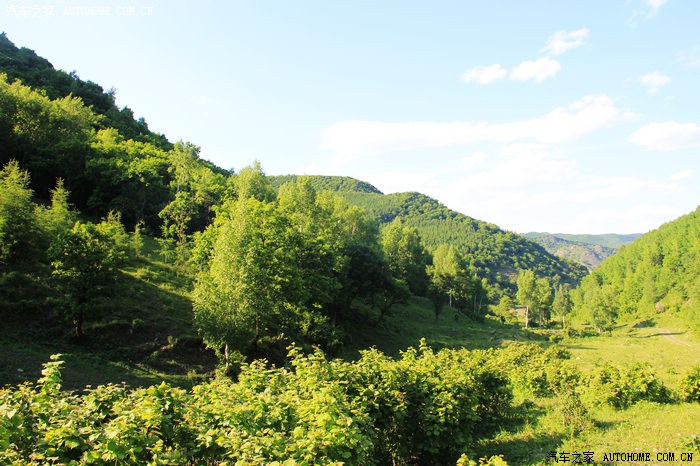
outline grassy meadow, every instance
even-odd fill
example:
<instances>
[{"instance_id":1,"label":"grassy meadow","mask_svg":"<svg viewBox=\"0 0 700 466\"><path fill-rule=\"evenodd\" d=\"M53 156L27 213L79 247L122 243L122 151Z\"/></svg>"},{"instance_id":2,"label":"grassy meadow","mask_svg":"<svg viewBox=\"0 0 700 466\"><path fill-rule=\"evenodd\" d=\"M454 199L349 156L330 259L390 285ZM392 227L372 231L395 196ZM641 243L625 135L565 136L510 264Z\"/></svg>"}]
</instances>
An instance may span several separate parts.
<instances>
[{"instance_id":1,"label":"grassy meadow","mask_svg":"<svg viewBox=\"0 0 700 466\"><path fill-rule=\"evenodd\" d=\"M453 310L445 309L436 321L429 302L421 299L414 299L405 306L397 308L384 325L364 325L353 342L354 349L343 355L347 357L371 342L381 342L375 346L390 354L396 354L422 337L434 348L455 347L483 349L519 341L534 341L546 346L557 344L571 352L571 361L586 374L608 363L629 366L635 363L648 363L660 381L674 392L678 390L681 378L691 368L700 364L700 338L682 329L681 323L671 318L659 317L655 319L621 325L608 334L562 339L560 330L525 330L517 321L507 324L488 318L481 324L462 317L455 317ZM601 404L589 409L590 421L583 431L571 436L556 398L539 398L522 394L516 397L516 411L511 425L504 428L495 438L481 443L478 449L479 456L502 454L510 464L545 464L548 452L572 452L594 451L596 461L602 461L604 452L650 452L655 460L657 452L673 452L677 461L660 464L680 464L680 452L694 452L694 461L700 461L700 405L675 401L671 403L638 402L623 410Z\"/></svg>"}]
</instances>

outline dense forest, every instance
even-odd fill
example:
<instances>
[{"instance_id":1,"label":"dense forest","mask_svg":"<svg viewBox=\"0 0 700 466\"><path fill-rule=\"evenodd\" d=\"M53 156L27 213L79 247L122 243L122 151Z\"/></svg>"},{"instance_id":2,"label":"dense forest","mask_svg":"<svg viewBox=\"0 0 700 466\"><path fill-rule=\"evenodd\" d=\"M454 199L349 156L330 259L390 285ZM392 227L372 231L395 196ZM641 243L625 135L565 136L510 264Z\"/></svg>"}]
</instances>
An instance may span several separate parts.
<instances>
[{"instance_id":1,"label":"dense forest","mask_svg":"<svg viewBox=\"0 0 700 466\"><path fill-rule=\"evenodd\" d=\"M416 192L385 195L371 185L346 177L323 177L311 176L310 181L316 188L336 190L351 204L362 207L382 224L388 224L398 218L407 225L416 229L428 251L433 251L442 244L449 244L466 259L464 266L470 273L483 280L491 301L497 302L503 294L514 296L517 274L522 270L533 270L539 277L547 277L554 283L575 286L587 272L580 263L564 260L554 256L538 245L514 233L505 231L493 225L451 210L436 200ZM272 185L278 185L285 180L293 177L272 177Z\"/></svg>"},{"instance_id":2,"label":"dense forest","mask_svg":"<svg viewBox=\"0 0 700 466\"><path fill-rule=\"evenodd\" d=\"M523 237L451 210L433 198L415 192L386 195L367 183L347 177L266 176L259 161L233 172L201 159L199 146L185 141L171 142L115 103L115 91L59 70L27 48L18 48L2 33L0 41L0 310L4 325L0 338L7 350L0 358L1 382L25 382L0 389L0 461L10 464L299 464L504 465L501 450L510 448L517 463L539 461L546 445L556 446L597 429L592 409L624 410L645 402L666 406L700 400L700 368L673 375L671 388L658 378L650 365L605 365L584 371L557 342L577 332L611 331L614 323L664 314L681 316L686 324L700 328L700 209L658 229L612 255L589 276L585 267L559 258ZM66 358L98 367L84 383L63 387L64 377L85 369L61 370ZM557 413L542 424L537 453L519 451L544 411L555 406ZM421 340L416 349L404 344L402 333L440 331L435 350ZM117 365L119 377L139 368L147 376L128 380L138 387L157 379L148 389L100 382L122 380L106 373ZM44 357L49 349L54 353L38 375L17 367ZM371 346L383 345L382 337L399 339L394 358ZM525 439L502 441L507 432L525 433ZM355 357L332 359L354 345Z\"/></svg>"},{"instance_id":3,"label":"dense forest","mask_svg":"<svg viewBox=\"0 0 700 466\"><path fill-rule=\"evenodd\" d=\"M575 310L581 317L591 322L599 328L606 328L616 322L642 317L650 317L662 313L681 314L689 326L700 328L700 208L655 230L642 236L630 245L621 247L617 254L611 257L583 281L574 294Z\"/></svg>"},{"instance_id":4,"label":"dense forest","mask_svg":"<svg viewBox=\"0 0 700 466\"><path fill-rule=\"evenodd\" d=\"M440 244L450 244L466 258L466 267L475 275L485 280L492 300L496 300L504 294L512 295L515 291L515 281L520 270L533 270L537 276L547 277L553 282L575 285L588 272L579 264L563 260L550 254L538 245L514 233L502 230L496 226L451 210L436 200L416 192L380 196L376 194L350 193L345 195L348 202L361 206L384 222L390 222L396 218L401 218L404 222L417 230L429 250L435 250Z\"/></svg>"}]
</instances>

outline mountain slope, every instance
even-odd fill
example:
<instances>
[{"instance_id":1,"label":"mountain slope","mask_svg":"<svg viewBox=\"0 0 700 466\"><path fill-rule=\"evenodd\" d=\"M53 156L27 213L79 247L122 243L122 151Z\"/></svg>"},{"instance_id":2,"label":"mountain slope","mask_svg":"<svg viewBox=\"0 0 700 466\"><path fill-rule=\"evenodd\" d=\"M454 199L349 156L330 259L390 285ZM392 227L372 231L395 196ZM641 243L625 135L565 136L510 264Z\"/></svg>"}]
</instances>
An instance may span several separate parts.
<instances>
[{"instance_id":1,"label":"mountain slope","mask_svg":"<svg viewBox=\"0 0 700 466\"><path fill-rule=\"evenodd\" d=\"M559 238L570 241L586 244L598 245L615 250L619 249L621 246L630 244L642 235L641 233L627 234L572 234L554 233L553 235Z\"/></svg>"},{"instance_id":2,"label":"mountain slope","mask_svg":"<svg viewBox=\"0 0 700 466\"><path fill-rule=\"evenodd\" d=\"M314 188L318 191L328 190L342 192L356 192L382 194L377 188L367 182L361 181L351 177L339 176L328 176L316 175L307 177ZM275 190L278 189L283 183L296 181L299 177L298 175L283 175L279 176L267 176Z\"/></svg>"},{"instance_id":3,"label":"mountain slope","mask_svg":"<svg viewBox=\"0 0 700 466\"><path fill-rule=\"evenodd\" d=\"M678 313L686 319L689 325L700 328L700 207L693 212L668 223L653 231L642 236L628 246L620 248L619 252L605 261L592 274L584 279L575 294L577 312L600 327L629 318L645 317L662 312Z\"/></svg>"},{"instance_id":4,"label":"mountain slope","mask_svg":"<svg viewBox=\"0 0 700 466\"><path fill-rule=\"evenodd\" d=\"M587 272L583 266L564 260L549 253L541 246L514 233L505 231L494 225L467 216L449 209L438 201L423 194L415 192L384 194L369 184L345 177L309 176L310 181L316 188L336 190L350 203L364 208L383 224L389 223L400 216L405 223L417 229L426 247L431 250L443 243L453 244L467 259L469 268L481 278L488 279L490 298L495 299L504 292L511 293L515 291L515 279L520 269L532 269L538 276L559 277L564 282L576 285ZM279 186L285 177L272 177L272 184Z\"/></svg>"},{"instance_id":5,"label":"mountain slope","mask_svg":"<svg viewBox=\"0 0 700 466\"><path fill-rule=\"evenodd\" d=\"M29 49L16 47L3 32L0 36L0 73L6 74L9 82L20 80L25 85L35 89L43 90L48 98L53 100L71 95L75 97L80 97L85 105L91 108L93 112L103 117L100 123L101 128L112 127L118 129L121 135L126 138L151 143L162 149L170 149L172 146L165 136L151 132L143 118L135 119L133 112L129 107L118 108L115 103L115 89L105 90L99 85L91 81L85 81L79 78L75 71L68 73L62 70L56 70L50 62Z\"/></svg>"},{"instance_id":6,"label":"mountain slope","mask_svg":"<svg viewBox=\"0 0 700 466\"><path fill-rule=\"evenodd\" d=\"M536 233L533 232L522 235L539 244L552 254L565 259L582 264L590 271L598 267L605 259L614 254L617 250L596 244L586 243L569 240L557 235L546 233Z\"/></svg>"}]
</instances>

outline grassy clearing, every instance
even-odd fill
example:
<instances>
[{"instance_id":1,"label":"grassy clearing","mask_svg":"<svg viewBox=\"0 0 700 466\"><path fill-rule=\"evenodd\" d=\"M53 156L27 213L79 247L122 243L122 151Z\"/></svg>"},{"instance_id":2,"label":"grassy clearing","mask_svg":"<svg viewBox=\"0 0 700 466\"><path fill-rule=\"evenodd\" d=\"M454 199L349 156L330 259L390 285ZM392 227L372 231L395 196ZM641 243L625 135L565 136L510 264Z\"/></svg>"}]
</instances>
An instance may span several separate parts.
<instances>
[{"instance_id":1,"label":"grassy clearing","mask_svg":"<svg viewBox=\"0 0 700 466\"><path fill-rule=\"evenodd\" d=\"M680 453L693 452L695 461L700 461L700 452L694 441L700 433L700 405L676 401L668 403L639 402L625 409L616 409L606 405L588 406L590 423L583 431L572 435L567 430L567 423L563 418L560 400L554 397L515 400L521 403L515 422L506 428L495 438L479 445L479 455L502 453L511 464L547 464L547 452L576 452L593 451L596 462L602 463L605 452L650 452L652 464L681 464ZM673 391L677 390L681 379L691 367L700 365L700 341L680 328L679 323L669 319L663 321L621 326L608 335L565 340L561 345L572 352L571 361L585 373L589 373L607 362L627 366L638 362L649 363L660 380ZM657 453L674 452L675 462L657 461Z\"/></svg>"},{"instance_id":2,"label":"grassy clearing","mask_svg":"<svg viewBox=\"0 0 700 466\"><path fill-rule=\"evenodd\" d=\"M347 347L339 355L351 359L356 358L359 350L374 346L389 355L396 356L408 347L416 346L421 338L425 338L428 344L435 349L450 348L484 349L514 341L532 340L546 342L546 336L519 328L519 326L503 324L499 321L488 318L481 322L476 322L445 306L436 321L430 300L418 297L412 297L407 304L396 306L383 323L376 323L376 316L365 309L353 324Z\"/></svg>"},{"instance_id":3,"label":"grassy clearing","mask_svg":"<svg viewBox=\"0 0 700 466\"><path fill-rule=\"evenodd\" d=\"M650 364L664 383L675 390L680 379L692 366L700 364L700 341L672 320L665 320L659 322L649 321L621 326L610 334L589 338L570 339L561 345L573 352L574 358L583 370L590 370L601 365L606 361L623 364L631 364L635 362L645 362Z\"/></svg>"},{"instance_id":4,"label":"grassy clearing","mask_svg":"<svg viewBox=\"0 0 700 466\"><path fill-rule=\"evenodd\" d=\"M503 454L510 465L547 464L548 452L574 452L593 451L596 462L602 463L604 452L651 452L654 464L680 464L681 452L694 452L694 460L700 463L700 452L693 444L693 436L700 436L700 405L679 402L666 404L639 402L626 409L617 409L607 406L589 406L589 423L583 431L572 435L562 413L561 400L556 398L528 398L520 396L515 399L516 407L512 422L493 438L479 443L475 452L478 457ZM359 349L372 345L394 356L409 346L415 346L423 336L433 348L452 347L485 348L507 344L514 341L534 341L548 346L559 332L550 330L524 330L518 324L506 325L497 320L487 319L480 324L463 317L455 318L455 311L445 308L436 322L429 301L414 297L408 304L396 308L383 324L374 324L373 318L365 316L356 323L350 346L341 356L355 358ZM589 373L607 362L625 366L640 362L650 364L658 378L671 390L676 391L681 379L690 368L700 364L700 339L682 329L682 323L670 318L657 317L654 321L637 322L619 327L609 335L564 339L560 345L573 353L571 360L583 373ZM658 452L674 452L676 462L655 463Z\"/></svg>"}]
</instances>

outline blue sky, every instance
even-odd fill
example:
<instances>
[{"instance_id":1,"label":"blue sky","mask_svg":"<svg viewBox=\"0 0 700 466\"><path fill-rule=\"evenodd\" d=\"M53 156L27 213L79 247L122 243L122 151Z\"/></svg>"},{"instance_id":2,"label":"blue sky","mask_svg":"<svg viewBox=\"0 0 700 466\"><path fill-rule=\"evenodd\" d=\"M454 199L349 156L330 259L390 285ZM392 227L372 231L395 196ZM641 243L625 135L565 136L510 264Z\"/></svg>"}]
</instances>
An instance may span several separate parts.
<instances>
[{"instance_id":1,"label":"blue sky","mask_svg":"<svg viewBox=\"0 0 700 466\"><path fill-rule=\"evenodd\" d=\"M117 104L130 106L155 131L202 146L201 156L235 171L259 159L268 174L327 174L352 176L372 183L384 192L419 191L434 197L456 210L516 232L541 231L574 233L645 232L696 208L700 201L700 11L694 0L492 1L269 1L193 2L144 0L104 1L7 0L0 11L2 28L16 45L31 48L58 67L117 91Z\"/></svg>"}]
</instances>

